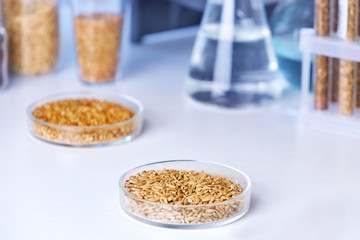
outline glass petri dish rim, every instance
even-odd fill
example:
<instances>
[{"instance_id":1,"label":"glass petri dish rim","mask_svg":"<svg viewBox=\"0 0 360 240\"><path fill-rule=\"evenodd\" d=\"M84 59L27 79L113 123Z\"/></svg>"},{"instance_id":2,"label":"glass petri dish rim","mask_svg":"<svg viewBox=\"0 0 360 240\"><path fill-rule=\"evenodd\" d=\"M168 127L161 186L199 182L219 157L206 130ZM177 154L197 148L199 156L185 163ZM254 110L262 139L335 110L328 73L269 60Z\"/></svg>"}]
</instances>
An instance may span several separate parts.
<instances>
[{"instance_id":1,"label":"glass petri dish rim","mask_svg":"<svg viewBox=\"0 0 360 240\"><path fill-rule=\"evenodd\" d=\"M251 190L251 181L249 177L243 172L233 167L223 164L215 162L206 162L194 160L166 160L164 161L159 161L141 165L131 169L127 171L121 176L119 180L119 184L120 188L125 195L132 198L136 200L155 205L161 207L169 206L189 208L208 207L218 206L220 205L227 204L240 199L248 194ZM208 204L192 205L176 205L160 203L142 199L132 194L123 186L122 182L124 182L126 175L135 170L140 168L157 164L167 163L171 163L174 162L190 162L188 163L194 162L202 164L202 163L207 164L211 164L217 166L221 166L233 170L241 175L246 179L247 185L246 189L239 195L234 198L221 202ZM196 224L186 224L189 225L195 225L208 224L206 223L200 223ZM177 223L173 225L178 225ZM170 223L165 223L168 224Z\"/></svg>"},{"instance_id":2,"label":"glass petri dish rim","mask_svg":"<svg viewBox=\"0 0 360 240\"><path fill-rule=\"evenodd\" d=\"M27 115L30 120L49 126L58 128L67 129L99 129L111 127L117 127L126 124L130 122L135 121L143 115L144 108L140 101L133 97L126 95L122 94L118 95L119 96L103 93L95 93L87 91L75 91L73 92L67 92L54 94L40 99L34 102L27 107L26 112ZM127 120L116 123L96 126L80 126L62 125L46 122L35 117L32 113L33 109L37 106L40 106L48 102L55 101L56 98L61 99L66 99L65 96L81 99L92 99L90 98L101 100L107 100L106 97L111 97L115 99L124 99L135 104L138 108L133 117Z\"/></svg>"}]
</instances>

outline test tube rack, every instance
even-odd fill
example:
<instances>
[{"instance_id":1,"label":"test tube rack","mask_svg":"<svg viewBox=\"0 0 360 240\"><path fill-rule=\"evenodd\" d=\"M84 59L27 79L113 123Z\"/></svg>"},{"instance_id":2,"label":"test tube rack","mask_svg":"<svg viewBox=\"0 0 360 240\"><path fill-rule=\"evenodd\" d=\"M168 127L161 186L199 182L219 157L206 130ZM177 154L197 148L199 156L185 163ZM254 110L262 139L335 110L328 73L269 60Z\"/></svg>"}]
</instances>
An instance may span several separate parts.
<instances>
[{"instance_id":1,"label":"test tube rack","mask_svg":"<svg viewBox=\"0 0 360 240\"><path fill-rule=\"evenodd\" d=\"M300 33L300 39L299 48L302 52L302 76L301 99L301 104L299 118L301 126L345 134L348 135L360 136L360 108L356 109L356 107L353 115L347 116L340 115L337 103L329 103L327 110L316 110L314 107L314 97L311 88L312 81L311 72L312 55L321 55L329 57L350 60L356 62L360 62L360 42L345 42L339 39L328 37L322 37L316 36L314 29L302 29Z\"/></svg>"}]
</instances>

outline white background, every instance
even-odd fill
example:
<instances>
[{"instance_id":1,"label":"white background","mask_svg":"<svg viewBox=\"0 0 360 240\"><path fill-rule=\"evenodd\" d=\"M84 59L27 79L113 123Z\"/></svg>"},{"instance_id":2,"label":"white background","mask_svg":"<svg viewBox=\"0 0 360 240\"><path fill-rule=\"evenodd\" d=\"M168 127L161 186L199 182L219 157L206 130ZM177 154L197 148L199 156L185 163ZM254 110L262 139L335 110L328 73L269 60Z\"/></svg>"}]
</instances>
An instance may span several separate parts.
<instances>
[{"instance_id":1,"label":"white background","mask_svg":"<svg viewBox=\"0 0 360 240\"><path fill-rule=\"evenodd\" d=\"M58 70L52 74L36 78L14 78L9 88L0 94L0 233L1 240L23 240L104 239L108 240L131 239L187 239L235 239L254 240L277 239L360 239L360 190L360 140L355 138L298 128L296 107L299 94L287 95L283 101L273 107L254 110L231 111L207 107L193 102L186 97L183 86L193 42L193 36L169 40L153 40L142 46L131 46L125 43L123 60L125 67L124 78L120 84L90 89L96 91L129 94L139 99L145 105L145 128L141 135L128 144L96 148L77 149L47 144L32 138L27 131L25 110L30 103L50 94L73 90L89 90L76 77L72 43L70 17L65 10L62 23L63 55ZM225 163L246 172L253 181L252 205L247 215L238 221L222 227L204 230L172 230L145 225L130 218L120 209L118 179L127 170L141 164L170 159L192 159Z\"/></svg>"}]
</instances>

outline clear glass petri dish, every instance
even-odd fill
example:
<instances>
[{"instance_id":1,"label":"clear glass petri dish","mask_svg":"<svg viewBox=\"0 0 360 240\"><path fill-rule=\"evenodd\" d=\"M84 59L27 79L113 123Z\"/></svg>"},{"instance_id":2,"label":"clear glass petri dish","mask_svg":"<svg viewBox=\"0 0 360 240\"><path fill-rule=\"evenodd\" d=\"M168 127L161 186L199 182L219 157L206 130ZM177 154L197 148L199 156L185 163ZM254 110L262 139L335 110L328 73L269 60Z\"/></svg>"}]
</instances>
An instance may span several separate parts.
<instances>
[{"instance_id":1,"label":"clear glass petri dish","mask_svg":"<svg viewBox=\"0 0 360 240\"><path fill-rule=\"evenodd\" d=\"M139 101L132 97L125 95L115 95L87 92L72 92L49 96L30 105L27 109L27 119L29 132L35 137L46 142L55 144L78 147L86 147L111 144L116 144L129 142L141 132L143 124L143 106ZM65 100L66 99L93 99L106 101L116 103L129 109L135 113L133 117L127 120L112 124L96 126L78 126L60 125L46 122L35 117L32 113L36 108L53 101Z\"/></svg>"},{"instance_id":2,"label":"clear glass petri dish","mask_svg":"<svg viewBox=\"0 0 360 240\"><path fill-rule=\"evenodd\" d=\"M125 213L138 221L152 225L171 228L186 229L197 229L215 227L221 226L233 222L237 220L246 214L250 206L251 186L250 178L242 172L234 168L222 164L209 162L203 162L191 160L172 160L152 163L140 166L130 170L122 175L119 181L120 191L120 204ZM219 203L215 203L199 205L174 205L155 202L142 199L130 193L124 186L125 182L131 176L143 171L152 170L161 170L166 169L202 171L209 174L225 177L240 185L244 190L241 194L236 197Z\"/></svg>"}]
</instances>

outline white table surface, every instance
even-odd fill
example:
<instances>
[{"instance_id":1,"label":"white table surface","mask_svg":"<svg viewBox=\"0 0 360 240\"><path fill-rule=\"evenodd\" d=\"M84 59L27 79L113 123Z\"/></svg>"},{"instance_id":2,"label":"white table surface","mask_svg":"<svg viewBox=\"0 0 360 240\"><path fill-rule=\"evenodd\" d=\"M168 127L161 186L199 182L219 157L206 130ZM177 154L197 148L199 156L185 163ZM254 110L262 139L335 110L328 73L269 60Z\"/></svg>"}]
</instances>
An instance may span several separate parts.
<instances>
[{"instance_id":1,"label":"white table surface","mask_svg":"<svg viewBox=\"0 0 360 240\"><path fill-rule=\"evenodd\" d=\"M13 78L10 87L0 94L0 235L2 240L23 240L104 239L108 240L131 239L179 239L183 240L200 239L240 239L244 240L287 239L360 239L360 173L360 139L318 131L299 129L297 125L297 114L293 107L298 98L296 94L274 107L255 110L230 111L208 107L194 103L185 96L183 85L194 37L157 41L140 46L132 46L125 43L123 60L125 65L124 78L119 84L102 87L88 87L81 84L76 78L70 22L63 21L62 28L64 53L58 70L54 73L36 78ZM225 163L246 172L252 180L253 186L252 205L247 215L234 223L221 227L203 230L179 230L159 228L140 223L125 215L119 205L118 179L123 172L140 164L169 159L192 159ZM138 98L145 106L145 128L141 135L128 144L95 148L71 148L47 144L33 138L27 131L25 110L30 103L49 94L67 91L88 89L118 94L125 93Z\"/></svg>"}]
</instances>

